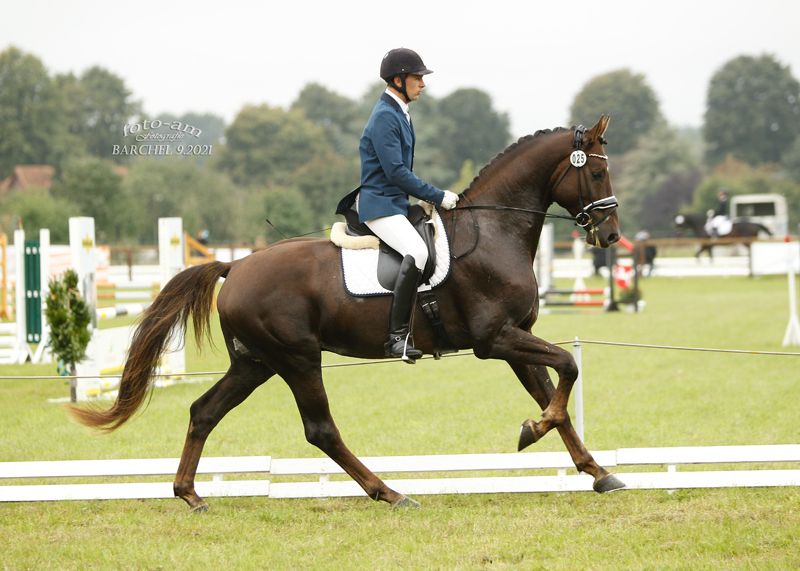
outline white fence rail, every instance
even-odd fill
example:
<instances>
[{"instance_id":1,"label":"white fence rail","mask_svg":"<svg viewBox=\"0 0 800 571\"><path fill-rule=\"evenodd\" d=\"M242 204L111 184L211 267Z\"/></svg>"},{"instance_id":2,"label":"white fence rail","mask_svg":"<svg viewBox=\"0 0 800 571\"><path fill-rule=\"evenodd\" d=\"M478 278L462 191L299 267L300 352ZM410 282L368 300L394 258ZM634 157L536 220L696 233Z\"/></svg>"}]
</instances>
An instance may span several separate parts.
<instances>
[{"instance_id":1,"label":"white fence rail","mask_svg":"<svg viewBox=\"0 0 800 571\"><path fill-rule=\"evenodd\" d=\"M599 464L609 467L663 466L667 471L616 472L617 476L631 489L666 489L744 487L800 486L800 469L751 469L751 464L800 463L800 445L763 445L759 446L741 446L634 448L592 452ZM583 474L567 475L567 470L574 467L567 452L371 457L361 459L372 471L384 474L548 470L557 470L555 475L417 478L386 481L389 486L405 494L521 493L547 492L592 491L592 477ZM364 491L352 480L330 480L331 475L343 474L342 469L328 458L278 459L267 456L201 458L197 475L213 475L212 481L198 481L196 487L199 495L209 497L234 496L267 496L275 498L308 498L362 496ZM78 478L100 478L174 475L179 459L112 460L25 462L0 462L0 480ZM172 482L138 483L18 484L0 485L0 502L115 499L173 498ZM296 482L274 482L267 478L251 480L223 480L228 474L259 474L267 477L282 476L315 476L317 480ZM701 465L710 466L715 464L748 464L748 469L687 471L677 472L678 465Z\"/></svg>"}]
</instances>

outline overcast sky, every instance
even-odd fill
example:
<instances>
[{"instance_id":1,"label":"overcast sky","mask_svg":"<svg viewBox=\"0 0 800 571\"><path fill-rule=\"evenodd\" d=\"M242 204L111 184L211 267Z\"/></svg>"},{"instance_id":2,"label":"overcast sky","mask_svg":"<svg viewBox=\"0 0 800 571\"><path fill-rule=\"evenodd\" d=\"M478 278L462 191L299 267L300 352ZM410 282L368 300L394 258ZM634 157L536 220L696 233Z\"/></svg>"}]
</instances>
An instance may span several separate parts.
<instances>
[{"instance_id":1,"label":"overcast sky","mask_svg":"<svg viewBox=\"0 0 800 571\"><path fill-rule=\"evenodd\" d=\"M149 116L164 112L213 112L230 121L245 103L287 106L307 82L316 81L345 96L358 98L377 77L381 56L392 47L404 46L417 50L434 73L427 81L429 93L439 98L460 87L477 87L491 93L496 109L509 114L513 136L568 124L568 109L575 95L593 76L625 67L644 75L659 99L662 111L673 126L701 125L709 79L726 61L740 55L773 54L800 79L800 2L793 0L676 0L653 2L628 0L468 1L437 2L433 0L398 2L280 0L276 2L139 0L131 2L75 0L0 0L0 50L12 44L39 57L51 72L80 72L97 64L121 76Z\"/></svg>"}]
</instances>

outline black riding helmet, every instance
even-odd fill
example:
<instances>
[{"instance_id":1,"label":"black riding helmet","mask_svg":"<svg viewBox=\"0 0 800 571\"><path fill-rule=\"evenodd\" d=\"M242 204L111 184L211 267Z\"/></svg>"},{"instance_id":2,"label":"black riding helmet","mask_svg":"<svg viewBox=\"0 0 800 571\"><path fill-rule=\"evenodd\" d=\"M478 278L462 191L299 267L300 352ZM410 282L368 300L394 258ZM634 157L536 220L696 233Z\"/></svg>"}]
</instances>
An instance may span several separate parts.
<instances>
[{"instance_id":1,"label":"black riding helmet","mask_svg":"<svg viewBox=\"0 0 800 571\"><path fill-rule=\"evenodd\" d=\"M406 91L406 77L408 74L425 75L432 73L432 70L427 69L422 59L415 51L405 48L397 48L391 50L385 54L381 63L380 72L380 76L388 85L393 85L392 81L394 77L399 75L401 78L402 86L400 90L407 100L408 98Z\"/></svg>"}]
</instances>

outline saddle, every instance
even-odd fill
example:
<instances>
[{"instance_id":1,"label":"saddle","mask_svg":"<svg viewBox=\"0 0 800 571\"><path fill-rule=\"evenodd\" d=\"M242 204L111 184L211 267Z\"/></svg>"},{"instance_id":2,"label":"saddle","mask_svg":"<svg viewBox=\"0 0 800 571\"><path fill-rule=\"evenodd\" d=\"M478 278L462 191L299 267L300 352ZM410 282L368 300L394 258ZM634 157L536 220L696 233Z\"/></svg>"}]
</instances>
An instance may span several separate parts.
<instances>
[{"instance_id":1,"label":"saddle","mask_svg":"<svg viewBox=\"0 0 800 571\"><path fill-rule=\"evenodd\" d=\"M417 204L409 208L408 217L409 221L422 238L428 250L428 260L422 273L421 284L429 283L435 271L436 267L435 225L433 220L423 207ZM377 270L378 281L383 288L391 291L394 287L403 257L396 251L380 240ZM347 235L356 237L363 236L376 236L365 224L359 221L358 213L352 209L348 209L342 213L347 221L345 231Z\"/></svg>"},{"instance_id":2,"label":"saddle","mask_svg":"<svg viewBox=\"0 0 800 571\"><path fill-rule=\"evenodd\" d=\"M331 241L340 248L344 285L347 292L355 297L390 295L394 288L402 261L401 255L381 242L367 226L359 221L356 211L349 208L339 212L346 218L346 223L335 223L331 231ZM420 234L428 249L429 255L419 288L418 301L434 332L434 357L438 359L443 354L457 351L448 336L440 314L438 301L432 289L446 280L450 270L450 257L448 239L441 219L419 204L409 208L409 220ZM437 241L441 258L437 263Z\"/></svg>"}]
</instances>

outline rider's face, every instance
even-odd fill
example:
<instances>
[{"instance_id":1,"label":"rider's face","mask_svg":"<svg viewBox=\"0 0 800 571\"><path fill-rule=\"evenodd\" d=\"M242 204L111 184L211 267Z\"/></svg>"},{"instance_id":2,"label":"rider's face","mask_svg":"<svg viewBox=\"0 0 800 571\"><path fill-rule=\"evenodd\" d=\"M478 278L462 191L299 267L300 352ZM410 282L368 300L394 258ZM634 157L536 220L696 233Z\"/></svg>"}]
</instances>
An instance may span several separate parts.
<instances>
[{"instance_id":1,"label":"rider's face","mask_svg":"<svg viewBox=\"0 0 800 571\"><path fill-rule=\"evenodd\" d=\"M406 77L406 89L410 101L415 101L419 98L421 93L425 86L423 76L411 74Z\"/></svg>"},{"instance_id":2,"label":"rider's face","mask_svg":"<svg viewBox=\"0 0 800 571\"><path fill-rule=\"evenodd\" d=\"M408 74L406 77L406 90L409 102L412 101L416 101L425 87L423 76L415 74ZM400 77L394 77L394 85L399 89L402 84Z\"/></svg>"}]
</instances>

